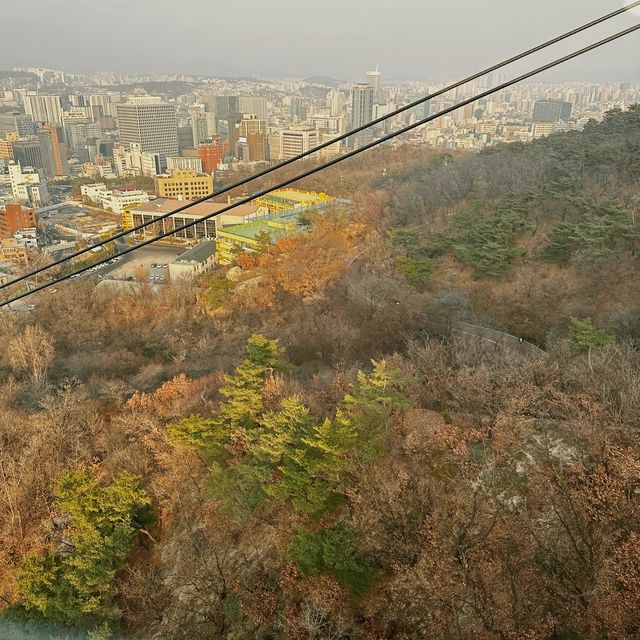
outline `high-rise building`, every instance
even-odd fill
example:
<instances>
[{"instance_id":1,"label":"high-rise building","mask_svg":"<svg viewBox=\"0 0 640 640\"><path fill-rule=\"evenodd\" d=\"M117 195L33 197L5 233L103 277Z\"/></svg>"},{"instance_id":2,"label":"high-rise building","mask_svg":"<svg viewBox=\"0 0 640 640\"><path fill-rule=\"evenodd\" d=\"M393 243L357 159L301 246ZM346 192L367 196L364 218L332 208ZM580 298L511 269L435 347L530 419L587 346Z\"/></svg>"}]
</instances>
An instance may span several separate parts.
<instances>
[{"instance_id":1,"label":"high-rise building","mask_svg":"<svg viewBox=\"0 0 640 640\"><path fill-rule=\"evenodd\" d=\"M178 156L177 122L175 106L153 100L143 100L139 97L131 98L129 102L117 104L117 116L121 142L126 145L133 144L138 144L142 152L158 153L167 156ZM143 96L150 99L154 96Z\"/></svg>"},{"instance_id":2,"label":"high-rise building","mask_svg":"<svg viewBox=\"0 0 640 640\"><path fill-rule=\"evenodd\" d=\"M267 120L267 100L265 97L247 96L238 96L238 111L243 114L247 114L254 115L257 119L265 121Z\"/></svg>"},{"instance_id":3,"label":"high-rise building","mask_svg":"<svg viewBox=\"0 0 640 640\"><path fill-rule=\"evenodd\" d=\"M212 134L209 130L209 119L201 104L199 108L193 108L189 110L189 123L192 130L192 139L190 147L192 148L196 148L201 144L205 144L210 138Z\"/></svg>"},{"instance_id":4,"label":"high-rise building","mask_svg":"<svg viewBox=\"0 0 640 640\"><path fill-rule=\"evenodd\" d=\"M266 138L264 132L257 132L255 133L249 133L246 137L246 142L248 147L249 161L266 161Z\"/></svg>"},{"instance_id":5,"label":"high-rise building","mask_svg":"<svg viewBox=\"0 0 640 640\"><path fill-rule=\"evenodd\" d=\"M185 149L194 148L193 141L194 143L194 134L193 129L191 125L182 126L177 128L178 147L178 151L181 156Z\"/></svg>"},{"instance_id":6,"label":"high-rise building","mask_svg":"<svg viewBox=\"0 0 640 640\"><path fill-rule=\"evenodd\" d=\"M376 103L380 103L383 99L383 95L381 87L381 77L382 75L379 69L377 65L375 71L367 71L366 76L367 84L373 88L373 101Z\"/></svg>"},{"instance_id":7,"label":"high-rise building","mask_svg":"<svg viewBox=\"0 0 640 640\"><path fill-rule=\"evenodd\" d=\"M224 161L225 151L224 145L219 140L211 144L203 145L199 146L199 152L202 163L203 172L207 174L212 174L216 169L218 165Z\"/></svg>"},{"instance_id":8,"label":"high-rise building","mask_svg":"<svg viewBox=\"0 0 640 640\"><path fill-rule=\"evenodd\" d=\"M36 227L36 214L34 208L25 207L19 203L7 203L0 211L0 238L7 238L11 237L19 230Z\"/></svg>"},{"instance_id":9,"label":"high-rise building","mask_svg":"<svg viewBox=\"0 0 640 640\"><path fill-rule=\"evenodd\" d=\"M23 97L25 112L36 122L51 122L57 124L63 124L63 111L60 96L54 95L32 95L28 94Z\"/></svg>"},{"instance_id":10,"label":"high-rise building","mask_svg":"<svg viewBox=\"0 0 640 640\"><path fill-rule=\"evenodd\" d=\"M351 122L352 128L356 128L371 122L373 110L373 87L367 84L360 83L352 87L351 94L352 107Z\"/></svg>"},{"instance_id":11,"label":"high-rise building","mask_svg":"<svg viewBox=\"0 0 640 640\"><path fill-rule=\"evenodd\" d=\"M304 122L307 118L308 114L308 110L306 105L302 99L294 96L291 100L290 112L295 121Z\"/></svg>"},{"instance_id":12,"label":"high-rise building","mask_svg":"<svg viewBox=\"0 0 640 640\"><path fill-rule=\"evenodd\" d=\"M537 101L534 106L533 119L534 123L557 122L561 120L567 121L570 120L572 111L572 104L569 102L547 100L543 101Z\"/></svg>"},{"instance_id":13,"label":"high-rise building","mask_svg":"<svg viewBox=\"0 0 640 640\"><path fill-rule=\"evenodd\" d=\"M19 137L25 137L34 136L36 132L34 122L32 117L28 115L12 113L10 114L0 114L0 138L4 138L7 133L15 133Z\"/></svg>"},{"instance_id":14,"label":"high-rise building","mask_svg":"<svg viewBox=\"0 0 640 640\"><path fill-rule=\"evenodd\" d=\"M254 115L247 115L245 114L239 124L239 136L245 138L252 134L264 133L266 130L266 121L261 119Z\"/></svg>"},{"instance_id":15,"label":"high-rise building","mask_svg":"<svg viewBox=\"0 0 640 640\"><path fill-rule=\"evenodd\" d=\"M273 162L274 161L282 160L282 139L280 133L269 133L266 137L266 147L267 159Z\"/></svg>"},{"instance_id":16,"label":"high-rise building","mask_svg":"<svg viewBox=\"0 0 640 640\"><path fill-rule=\"evenodd\" d=\"M116 113L116 108L115 110L116 103L113 96L109 94L96 94L92 95L86 96L86 100L87 106L91 107L95 120L95 115L97 111L94 107L98 107L101 113L101 117L108 116L115 117Z\"/></svg>"},{"instance_id":17,"label":"high-rise building","mask_svg":"<svg viewBox=\"0 0 640 640\"><path fill-rule=\"evenodd\" d=\"M371 122L373 118L373 102L374 88L368 84L360 83L352 87L351 92L351 101L352 105L351 120L351 130L367 124ZM354 136L350 136L348 140L348 145L352 147L358 146L367 142L372 139L372 133L369 129Z\"/></svg>"},{"instance_id":18,"label":"high-rise building","mask_svg":"<svg viewBox=\"0 0 640 640\"><path fill-rule=\"evenodd\" d=\"M185 169L183 170L172 170L170 175L165 175L159 176L155 179L157 196L181 200L192 200L204 197L212 193L214 184L212 175L199 175L195 170Z\"/></svg>"},{"instance_id":19,"label":"high-rise building","mask_svg":"<svg viewBox=\"0 0 640 640\"><path fill-rule=\"evenodd\" d=\"M228 146L230 155L235 156L237 155L237 146L239 134L239 124L242 120L242 115L238 112L229 112L227 117L228 127Z\"/></svg>"},{"instance_id":20,"label":"high-rise building","mask_svg":"<svg viewBox=\"0 0 640 640\"><path fill-rule=\"evenodd\" d=\"M43 159L46 165L45 170L52 176L63 176L68 175L68 169L66 151L64 143L64 134L62 128L52 123L48 123L43 126L42 130L39 134L40 143Z\"/></svg>"},{"instance_id":21,"label":"high-rise building","mask_svg":"<svg viewBox=\"0 0 640 640\"><path fill-rule=\"evenodd\" d=\"M12 160L14 159L13 152L13 144L18 138L17 134L12 134L8 133L10 134L6 134L4 138L0 138L0 159Z\"/></svg>"},{"instance_id":22,"label":"high-rise building","mask_svg":"<svg viewBox=\"0 0 640 640\"><path fill-rule=\"evenodd\" d=\"M327 94L327 104L330 110L331 117L338 117L342 116L343 108L343 93L337 90L333 89Z\"/></svg>"},{"instance_id":23,"label":"high-rise building","mask_svg":"<svg viewBox=\"0 0 640 640\"><path fill-rule=\"evenodd\" d=\"M140 154L140 168L142 175L152 177L166 173L166 156L158 153L142 152Z\"/></svg>"},{"instance_id":24,"label":"high-rise building","mask_svg":"<svg viewBox=\"0 0 640 640\"><path fill-rule=\"evenodd\" d=\"M292 158L318 145L319 135L317 130L312 128L302 128L298 129L289 129L281 131L281 155L284 160Z\"/></svg>"},{"instance_id":25,"label":"high-rise building","mask_svg":"<svg viewBox=\"0 0 640 640\"><path fill-rule=\"evenodd\" d=\"M32 138L28 139L24 139L13 142L13 156L15 161L20 163L21 167L31 167L44 170L45 168L42 151L38 138Z\"/></svg>"}]
</instances>

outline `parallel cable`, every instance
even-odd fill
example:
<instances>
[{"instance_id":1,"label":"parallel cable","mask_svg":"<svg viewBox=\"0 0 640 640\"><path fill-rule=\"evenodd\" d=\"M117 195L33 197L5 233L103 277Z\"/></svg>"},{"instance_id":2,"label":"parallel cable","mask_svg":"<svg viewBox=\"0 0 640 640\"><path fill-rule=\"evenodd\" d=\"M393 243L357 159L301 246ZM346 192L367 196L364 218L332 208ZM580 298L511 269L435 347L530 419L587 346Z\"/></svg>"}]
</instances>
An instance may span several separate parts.
<instances>
[{"instance_id":1,"label":"parallel cable","mask_svg":"<svg viewBox=\"0 0 640 640\"><path fill-rule=\"evenodd\" d=\"M640 6L640 0L634 2L525 51L435 92L399 108L387 114L338 136L276 165L263 170L220 190L187 203L152 220L122 231L93 245L78 250L69 255L31 271L13 280L0 285L0 290L46 271L97 248L119 239L211 199L245 185L255 180L312 155L324 149L392 118L479 78L520 60L633 9Z\"/></svg>"},{"instance_id":2,"label":"parallel cable","mask_svg":"<svg viewBox=\"0 0 640 640\"><path fill-rule=\"evenodd\" d=\"M300 180L341 162L434 120L525 80L635 32L640 30L640 23L564 56L486 91L482 92L455 105L400 129L350 152L321 164L291 178L285 180L274 186L259 191L251 196L237 201L216 212L211 213L126 249L117 255L122 256L148 245L192 227L201 222L218 216L242 205L250 203L253 199L266 195L274 191L288 186ZM109 262L113 256L109 256L92 264L43 284L0 303L1 308L11 303L53 286L87 271L95 266Z\"/></svg>"}]
</instances>

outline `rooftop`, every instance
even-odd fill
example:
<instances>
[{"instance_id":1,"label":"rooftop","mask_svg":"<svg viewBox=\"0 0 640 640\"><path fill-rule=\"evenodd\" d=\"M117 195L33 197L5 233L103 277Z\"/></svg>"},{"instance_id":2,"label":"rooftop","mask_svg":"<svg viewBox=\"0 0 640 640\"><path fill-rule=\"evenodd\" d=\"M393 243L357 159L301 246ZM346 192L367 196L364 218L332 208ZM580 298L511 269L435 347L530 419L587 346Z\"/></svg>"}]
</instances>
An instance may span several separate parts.
<instances>
[{"instance_id":1,"label":"rooftop","mask_svg":"<svg viewBox=\"0 0 640 640\"><path fill-rule=\"evenodd\" d=\"M154 213L161 214L168 213L177 208L183 207L190 203L183 201L159 197L148 203L141 205L132 210L138 213ZM199 217L220 211L228 206L228 203L223 203L207 201L189 206L188 210L175 215L184 214ZM246 204L238 206L233 211L238 215L251 215L257 212L258 207L253 205Z\"/></svg>"},{"instance_id":2,"label":"rooftop","mask_svg":"<svg viewBox=\"0 0 640 640\"><path fill-rule=\"evenodd\" d=\"M274 242L289 235L296 228L297 224L289 218L287 219L275 218L266 220L258 220L244 224L226 227L218 232L220 236L231 235L241 238L253 240L263 232L268 233Z\"/></svg>"},{"instance_id":3,"label":"rooftop","mask_svg":"<svg viewBox=\"0 0 640 640\"><path fill-rule=\"evenodd\" d=\"M203 262L215 254L216 248L214 241L206 241L195 246L190 249L173 260L172 264L182 264L199 263Z\"/></svg>"}]
</instances>

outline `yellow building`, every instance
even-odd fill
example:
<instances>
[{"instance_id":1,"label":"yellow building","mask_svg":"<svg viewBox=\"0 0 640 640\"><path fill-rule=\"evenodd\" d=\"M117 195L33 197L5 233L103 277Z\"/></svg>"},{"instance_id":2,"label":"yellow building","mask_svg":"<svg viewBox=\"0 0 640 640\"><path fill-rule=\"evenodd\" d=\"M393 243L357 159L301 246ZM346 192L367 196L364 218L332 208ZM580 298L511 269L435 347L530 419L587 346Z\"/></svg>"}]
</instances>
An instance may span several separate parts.
<instances>
[{"instance_id":1,"label":"yellow building","mask_svg":"<svg viewBox=\"0 0 640 640\"><path fill-rule=\"evenodd\" d=\"M218 263L229 264L237 257L237 249L254 253L260 246L263 236L268 238L272 242L276 242L280 239L295 233L298 227L297 220L293 219L281 219L276 218L267 220L257 220L244 224L227 227L217 231L216 240L216 251Z\"/></svg>"},{"instance_id":2,"label":"yellow building","mask_svg":"<svg viewBox=\"0 0 640 640\"><path fill-rule=\"evenodd\" d=\"M214 188L213 177L209 175L199 175L194 169L175 169L167 176L158 176L156 179L156 191L158 196L178 200L194 200L211 194Z\"/></svg>"},{"instance_id":3,"label":"yellow building","mask_svg":"<svg viewBox=\"0 0 640 640\"><path fill-rule=\"evenodd\" d=\"M5 159L14 160L13 151L13 142L18 141L18 134L14 133L7 133L3 139L0 139L0 158Z\"/></svg>"},{"instance_id":4,"label":"yellow building","mask_svg":"<svg viewBox=\"0 0 640 640\"><path fill-rule=\"evenodd\" d=\"M28 262L28 251L26 246L19 244L17 240L13 238L8 238L0 240L0 260L9 262L20 265L26 265Z\"/></svg>"},{"instance_id":5,"label":"yellow building","mask_svg":"<svg viewBox=\"0 0 640 640\"><path fill-rule=\"evenodd\" d=\"M254 205L267 208L270 214L299 209L322 204L327 204L334 199L325 193L311 192L291 188L287 189L277 190L252 201Z\"/></svg>"}]
</instances>

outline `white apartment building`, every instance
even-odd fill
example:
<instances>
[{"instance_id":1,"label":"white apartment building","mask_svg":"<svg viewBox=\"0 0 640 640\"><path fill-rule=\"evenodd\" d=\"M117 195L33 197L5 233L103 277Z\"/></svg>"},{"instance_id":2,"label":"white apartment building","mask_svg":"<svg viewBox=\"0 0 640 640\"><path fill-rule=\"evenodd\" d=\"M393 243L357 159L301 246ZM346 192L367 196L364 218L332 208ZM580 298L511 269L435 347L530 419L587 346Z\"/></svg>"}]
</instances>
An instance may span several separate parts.
<instances>
[{"instance_id":1,"label":"white apartment building","mask_svg":"<svg viewBox=\"0 0 640 640\"><path fill-rule=\"evenodd\" d=\"M27 115L31 116L35 122L54 123L59 125L63 124L63 111L61 103L60 96L52 95L25 94L23 97L24 108Z\"/></svg>"},{"instance_id":2,"label":"white apartment building","mask_svg":"<svg viewBox=\"0 0 640 640\"><path fill-rule=\"evenodd\" d=\"M108 190L104 183L95 183L91 184L87 184L81 185L81 194L83 198L87 198L92 201L97 202L101 202L101 198Z\"/></svg>"},{"instance_id":3,"label":"white apartment building","mask_svg":"<svg viewBox=\"0 0 640 640\"><path fill-rule=\"evenodd\" d=\"M46 199L48 194L46 184L42 183L39 173L36 169L29 167L22 168L19 162L11 162L8 167L10 183L13 197L20 202L27 202L35 207L39 207Z\"/></svg>"},{"instance_id":4,"label":"white apartment building","mask_svg":"<svg viewBox=\"0 0 640 640\"><path fill-rule=\"evenodd\" d=\"M149 195L145 191L139 190L115 191L105 191L100 194L100 201L104 209L109 210L116 214L121 214L124 210L134 206L148 203L150 200Z\"/></svg>"}]
</instances>

